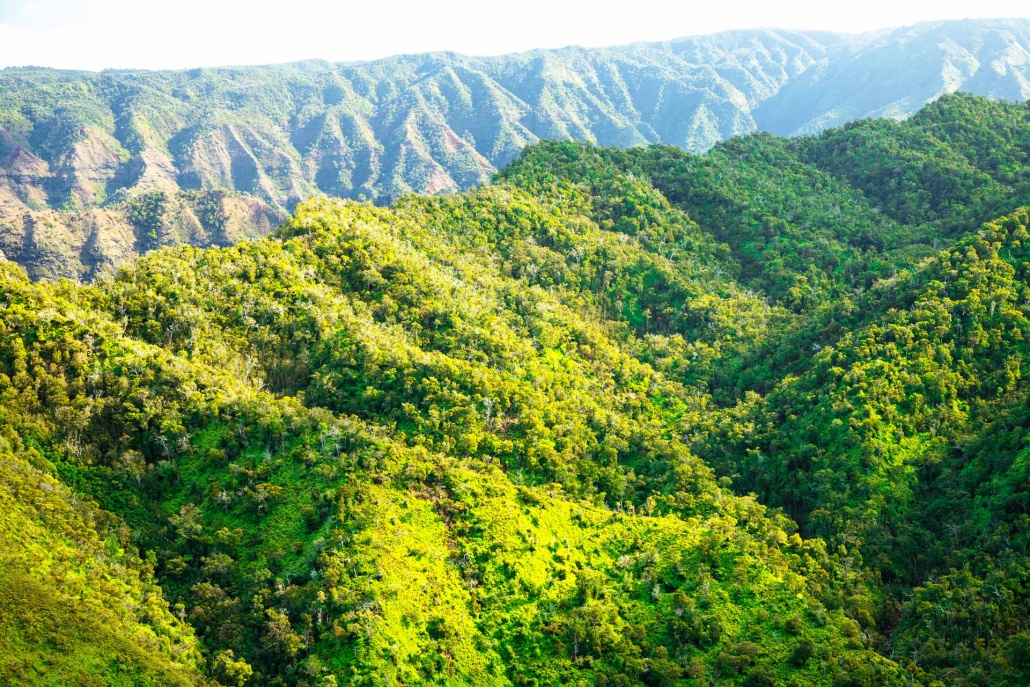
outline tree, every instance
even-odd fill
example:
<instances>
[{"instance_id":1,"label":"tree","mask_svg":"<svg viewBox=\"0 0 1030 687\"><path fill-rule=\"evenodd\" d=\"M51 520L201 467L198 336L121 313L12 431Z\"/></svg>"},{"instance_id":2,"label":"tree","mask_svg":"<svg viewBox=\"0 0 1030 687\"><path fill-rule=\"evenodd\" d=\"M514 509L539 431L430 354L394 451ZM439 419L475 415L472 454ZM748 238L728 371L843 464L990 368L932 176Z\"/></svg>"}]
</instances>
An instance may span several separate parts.
<instances>
[{"instance_id":1,"label":"tree","mask_svg":"<svg viewBox=\"0 0 1030 687\"><path fill-rule=\"evenodd\" d=\"M219 652L215 657L211 665L212 674L225 687L243 687L254 673L252 668L244 659L236 659L233 651L230 649Z\"/></svg>"}]
</instances>

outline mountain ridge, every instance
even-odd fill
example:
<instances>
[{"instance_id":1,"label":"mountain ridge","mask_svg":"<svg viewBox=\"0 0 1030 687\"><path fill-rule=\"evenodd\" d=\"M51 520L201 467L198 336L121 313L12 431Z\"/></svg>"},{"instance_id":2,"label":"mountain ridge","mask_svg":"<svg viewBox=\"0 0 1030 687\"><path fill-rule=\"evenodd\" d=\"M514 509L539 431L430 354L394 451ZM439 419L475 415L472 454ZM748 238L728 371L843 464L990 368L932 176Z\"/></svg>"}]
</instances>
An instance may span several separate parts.
<instances>
[{"instance_id":1,"label":"mountain ridge","mask_svg":"<svg viewBox=\"0 0 1030 687\"><path fill-rule=\"evenodd\" d=\"M18 265L0 265L0 683L313 687L415 685L726 687L1009 687L1030 677L1030 107L950 94L905 121L865 120L813 137L789 139L763 133L723 142L701 157L669 145L623 149L552 140L528 147L487 186L458 194L406 195L388 207L326 197L304 201L271 237L212 248L162 247L88 283L32 281ZM133 221L155 233L161 200L145 194L130 201ZM210 224L208 197L184 198Z\"/></svg>"},{"instance_id":2,"label":"mountain ridge","mask_svg":"<svg viewBox=\"0 0 1030 687\"><path fill-rule=\"evenodd\" d=\"M157 245L184 243L209 245L267 234L301 200L318 194L386 203L406 193L446 193L485 183L526 146L543 139L572 139L622 147L665 142L700 154L723 139L764 130L783 135L810 133L868 116L905 116L942 94L961 89L1005 100L1030 99L1030 20L971 20L928 24L862 35L776 30L741 31L605 48L570 47L494 57L472 57L446 52L395 56L363 63L304 62L269 66L207 68L177 71L115 70L95 73L18 67L0 71L0 249L36 277L90 279L103 269ZM129 218L136 201L162 206L149 226ZM237 228L227 237L219 228L228 223Z\"/></svg>"}]
</instances>

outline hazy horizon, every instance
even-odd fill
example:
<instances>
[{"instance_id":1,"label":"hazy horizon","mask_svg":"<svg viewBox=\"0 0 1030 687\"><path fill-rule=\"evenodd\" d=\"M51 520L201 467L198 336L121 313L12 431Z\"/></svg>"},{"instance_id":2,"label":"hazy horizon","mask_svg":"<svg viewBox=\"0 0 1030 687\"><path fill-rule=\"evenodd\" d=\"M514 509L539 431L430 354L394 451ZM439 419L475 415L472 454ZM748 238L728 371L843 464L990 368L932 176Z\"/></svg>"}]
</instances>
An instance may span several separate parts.
<instances>
[{"instance_id":1,"label":"hazy horizon","mask_svg":"<svg viewBox=\"0 0 1030 687\"><path fill-rule=\"evenodd\" d=\"M800 0L771 4L750 0L697 9L667 0L639 0L628 14L623 3L574 1L562 3L528 0L512 12L500 5L456 0L420 4L407 0L387 0L374 5L297 0L286 11L280 2L231 0L217 3L187 0L172 5L154 0L0 0L0 67L32 66L94 71L109 69L178 69L204 67L266 65L315 60L334 62L366 62L398 55L443 52L485 57L564 47L598 48L645 42L659 42L738 30L772 29L785 31L857 34L901 28L924 22L961 20L1030 19L1030 6L1013 0L985 0L978 5L978 16L969 16L963 2L909 3L871 0L860 7L813 7Z\"/></svg>"},{"instance_id":2,"label":"hazy horizon","mask_svg":"<svg viewBox=\"0 0 1030 687\"><path fill-rule=\"evenodd\" d=\"M604 49L636 44L672 43L681 40L738 32L761 31L806 34L834 34L842 36L862 36L872 34L889 33L928 24L938 24L954 22L1030 22L1030 18L995 16L971 16L960 20L926 20L912 24L885 27L863 31L837 31L830 29L801 29L784 26L760 26L743 29L723 29L701 33L684 34L652 40L640 40L600 45L586 45L582 43L571 43L567 45L542 46L510 51L510 53L480 54L445 48L433 50L403 51L364 60L334 60L317 56L279 62L262 62L197 65L186 65L179 67L106 67L99 69L54 66L37 64L1 65L0 69L52 69L63 71L101 72L108 71L178 71L192 69L230 69L246 67L271 67L312 62L320 62L330 64L366 64L405 56L443 54L472 58L503 58L507 56L534 53L539 50L586 49Z\"/></svg>"}]
</instances>

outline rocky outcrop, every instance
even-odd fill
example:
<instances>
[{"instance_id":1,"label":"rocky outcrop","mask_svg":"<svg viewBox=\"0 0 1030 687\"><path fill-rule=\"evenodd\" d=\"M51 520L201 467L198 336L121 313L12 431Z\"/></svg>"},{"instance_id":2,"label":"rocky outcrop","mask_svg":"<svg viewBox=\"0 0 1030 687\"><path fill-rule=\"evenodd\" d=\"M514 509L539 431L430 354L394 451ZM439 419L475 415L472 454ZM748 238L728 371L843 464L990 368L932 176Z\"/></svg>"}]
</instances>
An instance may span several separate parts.
<instances>
[{"instance_id":1,"label":"rocky outcrop","mask_svg":"<svg viewBox=\"0 0 1030 687\"><path fill-rule=\"evenodd\" d=\"M157 231L157 243L150 244L143 229L132 222L129 201L105 207L93 207L77 211L27 210L0 219L0 249L9 259L21 264L33 278L52 279L66 277L78 280L89 280L106 270L112 269L153 247L185 244L199 246L224 245L269 235L286 216L255 198L240 194L217 191L198 194L181 193L167 196Z\"/></svg>"}]
</instances>

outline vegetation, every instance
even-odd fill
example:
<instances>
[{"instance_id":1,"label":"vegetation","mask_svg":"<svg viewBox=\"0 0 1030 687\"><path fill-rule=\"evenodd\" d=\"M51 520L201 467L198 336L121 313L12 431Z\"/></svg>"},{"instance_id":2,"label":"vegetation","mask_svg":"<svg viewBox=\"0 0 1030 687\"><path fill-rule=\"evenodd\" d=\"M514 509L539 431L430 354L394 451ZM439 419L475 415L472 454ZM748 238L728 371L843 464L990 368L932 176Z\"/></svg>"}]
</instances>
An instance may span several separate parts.
<instances>
[{"instance_id":1,"label":"vegetation","mask_svg":"<svg viewBox=\"0 0 1030 687\"><path fill-rule=\"evenodd\" d=\"M304 202L271 238L214 248L164 247L86 285L33 282L11 263L0 264L0 602L0 679L18 685L73 683L326 686L343 684L993 686L1020 684L1030 673L1027 423L1030 363L1030 212L1025 207L1025 107L955 95L903 123L865 122L813 138L785 140L762 134L721 144L704 158L666 147L619 150L565 142L531 146L488 187L447 197L405 196L390 207L321 198ZM185 197L214 229L231 197ZM143 222L166 196L135 199Z\"/></svg>"},{"instance_id":2,"label":"vegetation","mask_svg":"<svg viewBox=\"0 0 1030 687\"><path fill-rule=\"evenodd\" d=\"M465 190L486 183L526 147L542 140L576 140L623 147L661 143L700 153L729 138L761 130L783 135L810 134L863 117L909 115L942 93L960 90L1016 101L1030 99L1030 73L1022 56L1030 49L1030 21L1012 19L926 23L885 33L856 36L763 29L607 48L567 48L493 57L469 57L447 52L397 56L365 63L332 64L314 61L282 65L151 72L112 70L96 73L30 68L0 69L0 250L35 277L91 280L104 269L162 244L219 245L269 234L300 201L320 194L387 204L408 193L438 194ZM993 152L973 162L980 176L959 164L938 188L926 180L899 180L908 207L950 197L967 207L980 202L962 192L989 193ZM247 200L221 208L235 229L225 241L207 220L184 210L182 194L232 192ZM709 171L714 194L776 182L762 172L751 173L724 155ZM157 192L167 194L164 223L143 227L125 217L125 201ZM882 247L892 234L874 217L863 217L846 239L850 250ZM826 148L826 165L850 165L865 147L838 154ZM1020 146L1018 130L997 129L988 135L1005 146ZM947 166L958 160L945 147L935 151L913 148ZM762 148L775 167L791 156L771 144ZM790 249L771 244L764 260L789 259ZM829 241L828 230L858 216L807 229ZM738 232L733 222L763 221L747 214L726 222L725 232ZM763 230L787 241L795 237L770 224ZM794 264L769 277L790 283ZM866 191L875 185L875 174L851 184ZM997 167L997 181L1008 184L1005 167ZM981 139L962 143L988 152ZM739 176L741 181L720 185L717 179ZM904 158L883 148L875 154ZM832 251L820 255L822 268Z\"/></svg>"},{"instance_id":3,"label":"vegetation","mask_svg":"<svg viewBox=\"0 0 1030 687\"><path fill-rule=\"evenodd\" d=\"M139 195L128 203L127 219L140 233L138 240L146 250L158 247L160 238L159 233L162 223L167 197L163 191L154 191Z\"/></svg>"}]
</instances>

